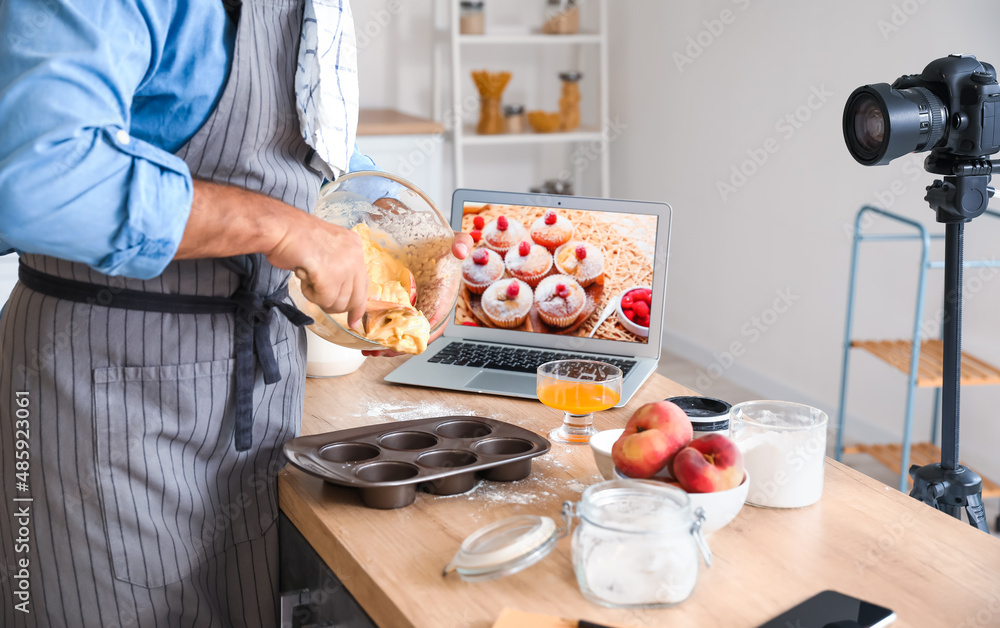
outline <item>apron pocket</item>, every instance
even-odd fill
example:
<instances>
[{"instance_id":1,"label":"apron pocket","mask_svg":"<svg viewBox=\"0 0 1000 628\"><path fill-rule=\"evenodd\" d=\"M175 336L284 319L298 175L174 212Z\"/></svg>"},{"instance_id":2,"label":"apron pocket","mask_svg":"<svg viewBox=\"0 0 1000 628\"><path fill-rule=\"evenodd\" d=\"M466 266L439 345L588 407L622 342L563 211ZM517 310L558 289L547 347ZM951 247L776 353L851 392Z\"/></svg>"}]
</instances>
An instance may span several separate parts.
<instances>
[{"instance_id":1,"label":"apron pocket","mask_svg":"<svg viewBox=\"0 0 1000 628\"><path fill-rule=\"evenodd\" d=\"M234 450L234 359L186 364L148 367L113 367L94 369L94 412L99 484L114 578L133 585L154 588L180 581L204 565L207 559L238 543L261 536L274 517L260 515L269 505L258 504L255 492L246 490L241 480L255 471L259 433L256 422L271 420L261 402L274 395L273 386L263 386L259 372L254 392L255 436L254 448L241 454ZM288 376L288 342L283 340L273 347L283 375Z\"/></svg>"}]
</instances>

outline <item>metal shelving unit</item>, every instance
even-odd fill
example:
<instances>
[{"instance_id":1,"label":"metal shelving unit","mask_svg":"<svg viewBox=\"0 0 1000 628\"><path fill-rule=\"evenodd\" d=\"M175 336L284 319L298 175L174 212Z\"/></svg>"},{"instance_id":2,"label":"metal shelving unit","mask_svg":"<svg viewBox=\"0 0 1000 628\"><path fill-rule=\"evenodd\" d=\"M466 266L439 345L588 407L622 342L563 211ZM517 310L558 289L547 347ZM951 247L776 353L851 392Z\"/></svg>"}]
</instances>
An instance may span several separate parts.
<instances>
[{"instance_id":1,"label":"metal shelving unit","mask_svg":"<svg viewBox=\"0 0 1000 628\"><path fill-rule=\"evenodd\" d=\"M879 208L863 206L855 219L843 356L842 375L838 407L838 423L835 455L838 462L844 453L866 453L899 474L899 490L906 493L911 480L907 472L911 463L922 465L941 461L941 450L936 446L942 379L942 341L938 339L921 339L927 274L929 270L944 268L944 262L930 260L931 241L942 239L944 235L931 235L921 223ZM856 340L852 339L859 248L861 243L867 241L908 241L921 241L922 251L916 307L912 338L897 340ZM908 375L902 443L842 445L851 348L861 349ZM935 388L935 413L929 442L912 443L912 426L915 392L918 387ZM1000 369L963 351L961 373L961 386L1000 384ZM887 234L867 234L863 232L864 218L870 214L878 215L912 229L911 233ZM1000 498L1000 486L981 475L983 481L982 498ZM987 267L1000 267L1000 261L964 261L964 268ZM1000 213L986 210L991 217L1000 218Z\"/></svg>"},{"instance_id":2,"label":"metal shelving unit","mask_svg":"<svg viewBox=\"0 0 1000 628\"><path fill-rule=\"evenodd\" d=\"M462 35L459 30L460 0L448 0L448 30L439 34L445 38L450 52L450 114L446 113L442 102L435 89L433 108L435 120L444 120L449 127L453 153L454 184L456 188L464 186L466 147L509 145L571 144L585 142L602 142L608 135L609 87L608 36L607 32L608 14L606 0L596 0L587 4L597 6L599 31L567 35L555 35L532 32L490 32L480 35ZM480 48L506 46L577 46L577 66L581 65L583 48L597 46L599 61L597 122L571 132L537 133L530 132L501 135L477 135L473 127L461 123L465 88L471 87L469 77L462 72L463 49L470 47ZM601 196L610 196L610 159L609 150L600 150ZM582 189L582 167L573 163L576 189ZM434 67L436 72L443 59L436 55ZM439 5L435 2L435 12Z\"/></svg>"}]
</instances>

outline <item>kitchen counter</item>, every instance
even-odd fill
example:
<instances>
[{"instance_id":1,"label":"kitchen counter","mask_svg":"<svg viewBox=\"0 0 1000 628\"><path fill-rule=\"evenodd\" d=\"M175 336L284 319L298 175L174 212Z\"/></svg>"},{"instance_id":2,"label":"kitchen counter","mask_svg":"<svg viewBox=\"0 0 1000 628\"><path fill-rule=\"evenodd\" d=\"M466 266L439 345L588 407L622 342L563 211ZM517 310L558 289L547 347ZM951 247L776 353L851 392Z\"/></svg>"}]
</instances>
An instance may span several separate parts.
<instances>
[{"instance_id":1,"label":"kitchen counter","mask_svg":"<svg viewBox=\"0 0 1000 628\"><path fill-rule=\"evenodd\" d=\"M535 460L531 477L515 483L483 482L467 494L440 497L421 493L412 505L393 511L364 508L354 490L333 486L288 466L278 477L281 509L380 627L489 628L504 608L623 626L756 626L823 589L834 589L896 610L899 626L1000 625L1000 542L828 458L823 499L818 504L799 510L770 510L746 506L732 523L708 537L714 556L713 568L702 570L694 595L675 608L658 610L614 610L595 605L581 596L573 573L569 537L562 540L548 558L518 574L492 582L466 583L454 574L442 578L441 571L466 536L488 523L516 514L542 514L558 520L563 500L578 501L583 488L600 480L589 447L554 444L551 452ZM338 379L308 380L302 434L312 434L380 422L456 414L473 414L507 420L544 435L560 421L561 414L534 401L390 385L381 378L404 358L368 359L359 371ZM646 402L691 392L655 373L626 407L596 414L597 428L622 427L634 410Z\"/></svg>"},{"instance_id":2,"label":"kitchen counter","mask_svg":"<svg viewBox=\"0 0 1000 628\"><path fill-rule=\"evenodd\" d=\"M445 132L442 124L433 120L414 116L390 109L360 109L359 114L357 136L398 135L408 135L439 134Z\"/></svg>"}]
</instances>

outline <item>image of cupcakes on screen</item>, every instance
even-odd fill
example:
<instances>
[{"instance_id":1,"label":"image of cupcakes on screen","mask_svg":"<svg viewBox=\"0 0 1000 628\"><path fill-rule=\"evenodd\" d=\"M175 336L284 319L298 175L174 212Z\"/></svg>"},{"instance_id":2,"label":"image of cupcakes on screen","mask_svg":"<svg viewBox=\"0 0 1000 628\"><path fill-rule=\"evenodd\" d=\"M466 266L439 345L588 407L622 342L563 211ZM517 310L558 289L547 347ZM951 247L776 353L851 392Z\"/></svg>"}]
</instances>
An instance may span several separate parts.
<instances>
[{"instance_id":1,"label":"image of cupcakes on screen","mask_svg":"<svg viewBox=\"0 0 1000 628\"><path fill-rule=\"evenodd\" d=\"M515 278L497 281L490 285L482 296L482 308L490 322L502 328L515 328L521 326L526 321L533 302L533 294L531 289L526 283Z\"/></svg>"},{"instance_id":2,"label":"image of cupcakes on screen","mask_svg":"<svg viewBox=\"0 0 1000 628\"><path fill-rule=\"evenodd\" d=\"M526 230L522 223L517 220L506 215L500 215L494 220L486 224L482 231L482 239L486 246L502 256L506 254L508 250L522 240L526 234Z\"/></svg>"},{"instance_id":3,"label":"image of cupcakes on screen","mask_svg":"<svg viewBox=\"0 0 1000 628\"><path fill-rule=\"evenodd\" d=\"M462 266L463 282L470 292L474 294L481 294L494 282L501 278L504 274L504 263L502 258L497 252L481 247L474 250L472 254L463 261Z\"/></svg>"},{"instance_id":4,"label":"image of cupcakes on screen","mask_svg":"<svg viewBox=\"0 0 1000 628\"><path fill-rule=\"evenodd\" d=\"M547 248L550 253L571 239L574 232L574 226L571 220L559 214L554 210L549 209L539 218L532 223L529 232L531 239L536 243Z\"/></svg>"},{"instance_id":5,"label":"image of cupcakes on screen","mask_svg":"<svg viewBox=\"0 0 1000 628\"><path fill-rule=\"evenodd\" d=\"M559 247L555 252L554 261L557 272L573 277L583 287L587 287L603 276L605 263L603 251L598 246L578 240L573 240Z\"/></svg>"},{"instance_id":6,"label":"image of cupcakes on screen","mask_svg":"<svg viewBox=\"0 0 1000 628\"><path fill-rule=\"evenodd\" d=\"M587 299L586 293L579 283L572 278L564 275L551 275L541 281L535 291L534 299L539 316L546 324L556 327L566 327L572 324L579 316L585 308Z\"/></svg>"},{"instance_id":7,"label":"image of cupcakes on screen","mask_svg":"<svg viewBox=\"0 0 1000 628\"><path fill-rule=\"evenodd\" d=\"M517 246L510 248L505 257L505 266L510 275L526 283L533 288L551 271L553 264L553 257L546 248L529 240L522 240Z\"/></svg>"}]
</instances>

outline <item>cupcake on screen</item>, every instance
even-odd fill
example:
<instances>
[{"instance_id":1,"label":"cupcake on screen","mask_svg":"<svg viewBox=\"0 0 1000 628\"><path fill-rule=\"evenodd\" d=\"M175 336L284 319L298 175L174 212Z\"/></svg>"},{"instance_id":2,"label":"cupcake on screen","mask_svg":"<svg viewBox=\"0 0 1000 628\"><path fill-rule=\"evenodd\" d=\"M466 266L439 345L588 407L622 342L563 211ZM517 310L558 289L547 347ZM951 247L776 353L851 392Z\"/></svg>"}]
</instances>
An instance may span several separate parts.
<instances>
[{"instance_id":1,"label":"cupcake on screen","mask_svg":"<svg viewBox=\"0 0 1000 628\"><path fill-rule=\"evenodd\" d=\"M498 281L490 285L482 296L482 308L491 323L503 328L516 328L523 324L527 318L533 301L533 294L529 285L518 279L512 278Z\"/></svg>"},{"instance_id":2,"label":"cupcake on screen","mask_svg":"<svg viewBox=\"0 0 1000 628\"><path fill-rule=\"evenodd\" d=\"M517 220L501 214L494 220L484 225L482 232L482 239L486 246L503 257L510 248L514 246L524 238L526 234L525 227Z\"/></svg>"},{"instance_id":3,"label":"cupcake on screen","mask_svg":"<svg viewBox=\"0 0 1000 628\"><path fill-rule=\"evenodd\" d=\"M474 294L481 294L494 282L501 278L504 273L504 262L499 254L489 249L480 247L474 250L472 254L463 261L462 266L463 282L470 292Z\"/></svg>"},{"instance_id":4,"label":"cupcake on screen","mask_svg":"<svg viewBox=\"0 0 1000 628\"><path fill-rule=\"evenodd\" d=\"M561 246L555 252L554 261L557 272L573 277L583 287L587 287L603 276L605 263L603 251L599 247L576 239Z\"/></svg>"},{"instance_id":5,"label":"cupcake on screen","mask_svg":"<svg viewBox=\"0 0 1000 628\"><path fill-rule=\"evenodd\" d=\"M572 324L579 316L585 308L587 296L584 290L577 281L565 275L551 275L541 281L535 291L534 297L540 318L548 325L556 327L566 327Z\"/></svg>"},{"instance_id":6,"label":"cupcake on screen","mask_svg":"<svg viewBox=\"0 0 1000 628\"><path fill-rule=\"evenodd\" d=\"M548 209L543 216L534 221L529 230L529 235L534 242L547 248L550 253L571 239L575 228L572 222L567 218L557 214L556 210Z\"/></svg>"},{"instance_id":7,"label":"cupcake on screen","mask_svg":"<svg viewBox=\"0 0 1000 628\"><path fill-rule=\"evenodd\" d=\"M533 288L551 271L553 264L553 257L546 248L527 239L519 242L517 246L510 248L505 257L505 266L510 275L526 283Z\"/></svg>"}]
</instances>

